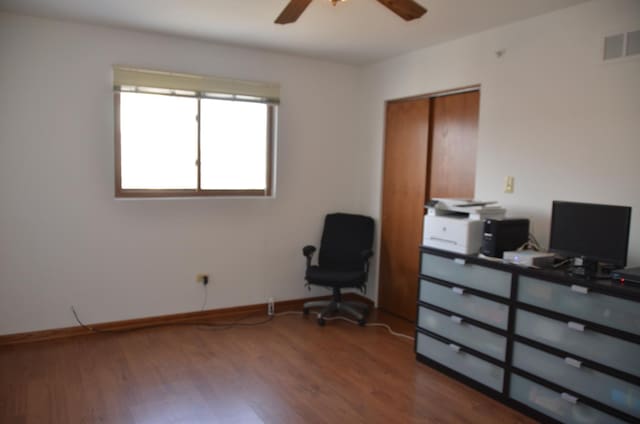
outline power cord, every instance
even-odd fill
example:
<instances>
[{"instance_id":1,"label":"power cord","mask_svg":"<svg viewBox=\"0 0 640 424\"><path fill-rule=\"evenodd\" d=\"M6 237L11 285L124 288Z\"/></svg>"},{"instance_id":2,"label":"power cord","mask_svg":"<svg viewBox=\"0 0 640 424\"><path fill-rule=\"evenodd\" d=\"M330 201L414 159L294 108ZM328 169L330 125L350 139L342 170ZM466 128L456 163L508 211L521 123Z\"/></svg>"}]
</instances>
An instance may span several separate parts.
<instances>
[{"instance_id":1,"label":"power cord","mask_svg":"<svg viewBox=\"0 0 640 424\"><path fill-rule=\"evenodd\" d=\"M71 310L77 323L84 329L93 333L125 333L148 329L175 326L185 326L198 327L209 330L224 330L239 327L250 327L262 325L269 323L276 317L291 315L302 315L303 311L286 311L275 313L260 321L244 323L243 321L255 315L251 314L230 322L187 322L165 323L142 325L137 327L121 329L113 329L103 330L89 326L82 322L73 306L71 306ZM415 341L414 337L394 331L389 325L382 323L374 322L372 323L366 323L365 326L370 327L381 327L386 329L391 335ZM342 316L324 317L326 321L339 320L345 321L359 326L358 322Z\"/></svg>"},{"instance_id":2,"label":"power cord","mask_svg":"<svg viewBox=\"0 0 640 424\"><path fill-rule=\"evenodd\" d=\"M204 311L207 304L208 292L208 284L204 284L204 298L203 303L201 308L201 312Z\"/></svg>"},{"instance_id":3,"label":"power cord","mask_svg":"<svg viewBox=\"0 0 640 424\"><path fill-rule=\"evenodd\" d=\"M372 322L370 323L366 323L365 326L370 327L381 327L386 329L392 335L410 340L415 340L415 338L411 336L401 333L395 331L388 325L384 323ZM340 320L348 322L359 326L358 322L345 317L339 316L334 317L325 317L322 319L329 321L336 320ZM303 315L303 311L286 311L284 312L276 313L272 316L297 315Z\"/></svg>"},{"instance_id":4,"label":"power cord","mask_svg":"<svg viewBox=\"0 0 640 424\"><path fill-rule=\"evenodd\" d=\"M379 327L386 328L391 335L398 337L404 338L410 340L415 340L415 338L411 336L402 333L396 332L388 325L383 323L373 322L371 323L366 323L365 326L370 327ZM346 321L355 325L360 325L357 321L344 317L340 316L334 317L323 317L323 319L327 321L338 320Z\"/></svg>"},{"instance_id":5,"label":"power cord","mask_svg":"<svg viewBox=\"0 0 640 424\"><path fill-rule=\"evenodd\" d=\"M273 312L272 316L278 316L295 315L301 315L303 314L302 311L282 311L284 312L274 313Z\"/></svg>"},{"instance_id":6,"label":"power cord","mask_svg":"<svg viewBox=\"0 0 640 424\"><path fill-rule=\"evenodd\" d=\"M532 248L537 251L541 251L543 250L540 244L532 232L529 233L529 238Z\"/></svg>"},{"instance_id":7,"label":"power cord","mask_svg":"<svg viewBox=\"0 0 640 424\"><path fill-rule=\"evenodd\" d=\"M516 251L528 250L541 251L542 251L542 249L540 245L533 234L534 233L529 233L529 237L527 241L517 248Z\"/></svg>"},{"instance_id":8,"label":"power cord","mask_svg":"<svg viewBox=\"0 0 640 424\"><path fill-rule=\"evenodd\" d=\"M567 258L553 265L553 268L556 269L560 268L568 264L571 260L571 258Z\"/></svg>"},{"instance_id":9,"label":"power cord","mask_svg":"<svg viewBox=\"0 0 640 424\"><path fill-rule=\"evenodd\" d=\"M263 325L273 320L273 316L269 316L268 318L254 322L241 322L243 321L255 315L256 314L251 314L230 322L198 322L200 321L151 324L129 328L119 329L110 329L104 330L92 327L82 322L73 306L71 306L71 310L77 323L83 328L93 333L124 333L148 329L175 326L187 326L198 327L210 330L223 330L238 327L249 327Z\"/></svg>"}]
</instances>

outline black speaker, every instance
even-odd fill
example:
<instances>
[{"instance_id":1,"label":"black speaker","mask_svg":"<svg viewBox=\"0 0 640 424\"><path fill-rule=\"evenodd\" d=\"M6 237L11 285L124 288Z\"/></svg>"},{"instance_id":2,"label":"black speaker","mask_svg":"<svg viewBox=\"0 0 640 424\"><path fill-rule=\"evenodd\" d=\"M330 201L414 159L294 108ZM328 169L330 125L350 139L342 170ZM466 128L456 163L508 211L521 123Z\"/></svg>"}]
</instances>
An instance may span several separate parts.
<instances>
[{"instance_id":1,"label":"black speaker","mask_svg":"<svg viewBox=\"0 0 640 424\"><path fill-rule=\"evenodd\" d=\"M484 228L481 248L479 252L486 256L502 258L504 252L515 250L527 242L529 237L529 219L504 219L500 220L492 219L488 219L484 221Z\"/></svg>"}]
</instances>

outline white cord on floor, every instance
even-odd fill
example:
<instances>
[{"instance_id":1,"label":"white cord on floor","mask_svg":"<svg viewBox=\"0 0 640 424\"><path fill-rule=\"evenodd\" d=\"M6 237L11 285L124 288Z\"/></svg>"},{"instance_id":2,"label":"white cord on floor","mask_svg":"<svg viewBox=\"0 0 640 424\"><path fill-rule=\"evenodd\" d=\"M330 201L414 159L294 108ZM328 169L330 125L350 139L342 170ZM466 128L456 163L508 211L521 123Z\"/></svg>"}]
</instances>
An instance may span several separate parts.
<instances>
[{"instance_id":1,"label":"white cord on floor","mask_svg":"<svg viewBox=\"0 0 640 424\"><path fill-rule=\"evenodd\" d=\"M74 307L71 305L71 310L78 324L87 330L97 333L120 332L124 332L147 328L160 327L166 325L164 324L144 326L138 328L118 330L98 330L84 324L80 319ZM379 327L386 328L391 335L411 340L415 340L414 337L393 331L389 325L382 323L372 322L374 323L366 323L365 326L372 327ZM272 314L268 320L260 323L250 324L248 325L258 325L270 321L273 317L291 315L302 315L303 311L285 311ZM340 320L351 323L355 325L360 325L357 321L341 316L337 316L333 317L324 317L323 319L327 321ZM236 326L240 326L241 324L234 322L226 324L217 324L211 323L212 326L220 325L224 328L230 328ZM177 325L198 325L203 326L207 324L197 323L170 323L166 326ZM206 285L205 288L205 302L202 306L206 305Z\"/></svg>"},{"instance_id":2,"label":"white cord on floor","mask_svg":"<svg viewBox=\"0 0 640 424\"><path fill-rule=\"evenodd\" d=\"M386 329L392 335L410 340L415 340L415 338L411 336L401 333L396 332L388 325L383 323L373 322L371 323L366 323L365 326L372 327L381 327ZM334 317L324 317L323 319L327 321L338 320L346 321L355 325L359 325L357 321L345 317L339 316ZM285 312L274 313L273 316L297 315L301 315L304 313L301 311L283 311Z\"/></svg>"},{"instance_id":3,"label":"white cord on floor","mask_svg":"<svg viewBox=\"0 0 640 424\"><path fill-rule=\"evenodd\" d=\"M396 332L392 330L392 329L389 325L382 323L374 322L372 323L366 323L365 326L370 327L379 327L386 328L390 334L399 337L411 340L415 340L414 337L401 333ZM345 317L339 316L334 317L323 317L324 320L329 321L336 320L340 320L348 322L357 325L359 325L357 321Z\"/></svg>"},{"instance_id":4,"label":"white cord on floor","mask_svg":"<svg viewBox=\"0 0 640 424\"><path fill-rule=\"evenodd\" d=\"M272 316L277 316L294 315L301 315L304 313L301 311L283 311L285 312L281 312L272 314Z\"/></svg>"},{"instance_id":5,"label":"white cord on floor","mask_svg":"<svg viewBox=\"0 0 640 424\"><path fill-rule=\"evenodd\" d=\"M374 322L366 323L365 326L370 327L381 327L386 329L392 335L398 337L404 338L410 340L415 340L415 338L411 336L401 333L394 331L389 325L382 323ZM334 317L324 317L323 319L327 321L338 320L346 321L355 325L359 325L357 321L345 317L339 316ZM283 312L275 313L271 316L278 317L276 316L295 315L301 315L304 313L301 311L285 311Z\"/></svg>"},{"instance_id":6,"label":"white cord on floor","mask_svg":"<svg viewBox=\"0 0 640 424\"><path fill-rule=\"evenodd\" d=\"M389 333L397 337L399 337L414 341L416 339L412 336L411 336L401 333L396 332L388 325L387 324L374 322L375 323L368 323L364 324L367 326L376 327L382 327L387 329Z\"/></svg>"}]
</instances>

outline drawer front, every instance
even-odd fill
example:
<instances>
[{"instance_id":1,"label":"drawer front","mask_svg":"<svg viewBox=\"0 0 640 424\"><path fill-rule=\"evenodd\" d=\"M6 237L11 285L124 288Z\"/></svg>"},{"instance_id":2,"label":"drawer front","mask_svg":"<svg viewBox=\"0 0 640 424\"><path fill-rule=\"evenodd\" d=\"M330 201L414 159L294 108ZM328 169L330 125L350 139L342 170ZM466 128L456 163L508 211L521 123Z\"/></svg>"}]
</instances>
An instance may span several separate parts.
<instances>
[{"instance_id":1,"label":"drawer front","mask_svg":"<svg viewBox=\"0 0 640 424\"><path fill-rule=\"evenodd\" d=\"M451 346L418 332L417 347L417 352L449 368L497 391L502 391L504 369L464 352L455 350L455 346Z\"/></svg>"},{"instance_id":2,"label":"drawer front","mask_svg":"<svg viewBox=\"0 0 640 424\"><path fill-rule=\"evenodd\" d=\"M517 375L511 374L510 397L544 414L564 423L574 424L597 423L607 424L620 423L624 423L624 421L581 403L579 399L574 403L572 398L549 389Z\"/></svg>"},{"instance_id":3,"label":"drawer front","mask_svg":"<svg viewBox=\"0 0 640 424\"><path fill-rule=\"evenodd\" d=\"M598 293L585 291L586 287L556 284L528 277L519 277L518 300L530 304L614 328L640 335L640 303Z\"/></svg>"},{"instance_id":4,"label":"drawer front","mask_svg":"<svg viewBox=\"0 0 640 424\"><path fill-rule=\"evenodd\" d=\"M523 310L518 310L516 316L516 333L525 337L574 354L640 377L640 345L629 342L587 329L581 331L572 323L568 323L552 319Z\"/></svg>"},{"instance_id":5,"label":"drawer front","mask_svg":"<svg viewBox=\"0 0 640 424\"><path fill-rule=\"evenodd\" d=\"M552 355L521 343L516 342L514 346L513 361L514 366L544 379L601 402L628 414L640 418L640 387L597 371L584 367L578 362Z\"/></svg>"},{"instance_id":6,"label":"drawer front","mask_svg":"<svg viewBox=\"0 0 640 424\"><path fill-rule=\"evenodd\" d=\"M483 329L463 321L459 317L446 315L420 306L418 320L418 325L422 328L447 338L453 341L464 345L495 358L501 361L505 361L506 343L506 338L498 334Z\"/></svg>"},{"instance_id":7,"label":"drawer front","mask_svg":"<svg viewBox=\"0 0 640 424\"><path fill-rule=\"evenodd\" d=\"M432 283L425 280L421 280L420 300L451 311L505 330L507 330L509 305L496 302L476 296L462 292L457 287L455 291L451 288Z\"/></svg>"},{"instance_id":8,"label":"drawer front","mask_svg":"<svg viewBox=\"0 0 640 424\"><path fill-rule=\"evenodd\" d=\"M422 253L422 260L421 273L428 276L482 291L504 297L510 297L511 283L511 273L506 272L473 264L465 263L459 259L458 260Z\"/></svg>"}]
</instances>

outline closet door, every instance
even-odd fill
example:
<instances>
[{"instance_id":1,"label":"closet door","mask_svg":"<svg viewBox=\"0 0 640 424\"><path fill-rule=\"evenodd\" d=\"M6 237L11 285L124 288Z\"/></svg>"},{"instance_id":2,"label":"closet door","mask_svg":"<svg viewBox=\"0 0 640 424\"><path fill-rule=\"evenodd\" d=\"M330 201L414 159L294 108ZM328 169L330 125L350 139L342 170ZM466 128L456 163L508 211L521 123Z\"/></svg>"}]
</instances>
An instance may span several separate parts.
<instances>
[{"instance_id":1,"label":"closet door","mask_svg":"<svg viewBox=\"0 0 640 424\"><path fill-rule=\"evenodd\" d=\"M415 320L418 273L418 248L421 242L423 211L427 173L430 99L421 99L396 101L387 103L386 116L383 180L379 285L379 305L382 309L411 320Z\"/></svg>"},{"instance_id":2,"label":"closet door","mask_svg":"<svg viewBox=\"0 0 640 424\"><path fill-rule=\"evenodd\" d=\"M462 93L388 102L386 112L383 189L378 302L381 309L412 321L416 320L417 285L419 270L419 247L422 242L422 231L425 202L434 197L474 198L479 104L479 90Z\"/></svg>"},{"instance_id":3,"label":"closet door","mask_svg":"<svg viewBox=\"0 0 640 424\"><path fill-rule=\"evenodd\" d=\"M431 151L429 167L429 183L427 189L427 199L435 197L450 198L473 198L475 190L476 160L480 91L472 91L463 93L434 97L432 101L432 136L430 146Z\"/></svg>"}]
</instances>

